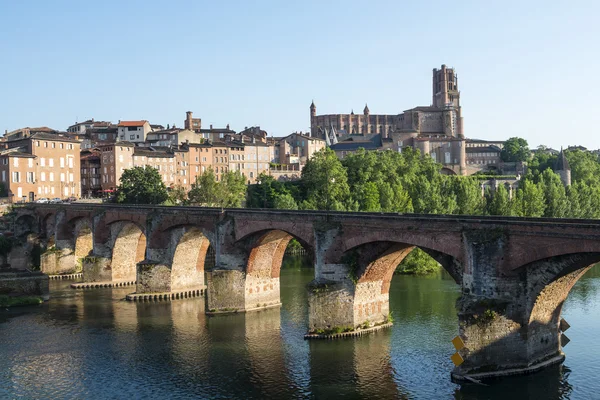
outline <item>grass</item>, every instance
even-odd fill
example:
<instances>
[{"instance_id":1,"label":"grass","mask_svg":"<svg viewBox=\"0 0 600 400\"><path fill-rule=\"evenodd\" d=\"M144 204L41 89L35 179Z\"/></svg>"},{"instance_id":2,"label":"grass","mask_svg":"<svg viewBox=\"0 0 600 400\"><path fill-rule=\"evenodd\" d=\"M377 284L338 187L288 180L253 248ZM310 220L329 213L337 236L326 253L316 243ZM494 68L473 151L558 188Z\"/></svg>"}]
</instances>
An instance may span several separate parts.
<instances>
[{"instance_id":1,"label":"grass","mask_svg":"<svg viewBox=\"0 0 600 400\"><path fill-rule=\"evenodd\" d=\"M10 307L21 306L38 305L44 302L43 301L42 298L35 296L12 296L0 295L0 307Z\"/></svg>"}]
</instances>

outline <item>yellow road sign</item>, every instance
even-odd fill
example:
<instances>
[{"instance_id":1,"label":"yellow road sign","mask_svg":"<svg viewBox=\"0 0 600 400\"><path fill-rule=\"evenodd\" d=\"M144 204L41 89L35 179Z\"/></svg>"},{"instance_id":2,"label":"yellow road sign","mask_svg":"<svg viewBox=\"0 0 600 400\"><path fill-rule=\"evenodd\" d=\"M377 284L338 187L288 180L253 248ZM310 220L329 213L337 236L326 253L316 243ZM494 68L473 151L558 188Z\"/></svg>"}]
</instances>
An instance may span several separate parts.
<instances>
[{"instance_id":1,"label":"yellow road sign","mask_svg":"<svg viewBox=\"0 0 600 400\"><path fill-rule=\"evenodd\" d=\"M465 347L465 346L464 342L460 336L456 336L452 341L452 343L457 351L459 351Z\"/></svg>"},{"instance_id":2,"label":"yellow road sign","mask_svg":"<svg viewBox=\"0 0 600 400\"><path fill-rule=\"evenodd\" d=\"M451 359L455 366L460 366L464 361L464 360L461 355L457 352L451 356Z\"/></svg>"}]
</instances>

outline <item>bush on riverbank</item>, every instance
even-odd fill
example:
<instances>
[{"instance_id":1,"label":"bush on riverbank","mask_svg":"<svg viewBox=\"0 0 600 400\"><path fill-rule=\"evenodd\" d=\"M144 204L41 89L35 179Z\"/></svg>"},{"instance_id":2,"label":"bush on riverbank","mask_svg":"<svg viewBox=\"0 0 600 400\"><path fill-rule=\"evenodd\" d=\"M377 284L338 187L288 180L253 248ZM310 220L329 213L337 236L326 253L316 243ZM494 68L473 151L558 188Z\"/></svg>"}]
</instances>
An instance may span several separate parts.
<instances>
[{"instance_id":1,"label":"bush on riverbank","mask_svg":"<svg viewBox=\"0 0 600 400\"><path fill-rule=\"evenodd\" d=\"M404 259L399 265L395 271L396 274L417 275L424 275L440 271L441 265L435 261L432 257L419 248L414 248Z\"/></svg>"},{"instance_id":2,"label":"bush on riverbank","mask_svg":"<svg viewBox=\"0 0 600 400\"><path fill-rule=\"evenodd\" d=\"M42 298L34 296L23 296L17 297L2 295L0 295L0 307L11 307L20 306L37 305L43 303Z\"/></svg>"}]
</instances>

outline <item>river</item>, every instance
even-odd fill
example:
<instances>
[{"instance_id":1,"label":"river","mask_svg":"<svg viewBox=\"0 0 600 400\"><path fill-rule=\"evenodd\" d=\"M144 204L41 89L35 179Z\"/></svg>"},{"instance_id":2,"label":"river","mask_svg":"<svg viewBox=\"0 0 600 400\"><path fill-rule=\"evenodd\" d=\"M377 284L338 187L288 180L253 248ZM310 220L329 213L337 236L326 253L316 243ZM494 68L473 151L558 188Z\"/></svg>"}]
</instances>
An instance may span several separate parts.
<instances>
[{"instance_id":1,"label":"river","mask_svg":"<svg viewBox=\"0 0 600 400\"><path fill-rule=\"evenodd\" d=\"M454 351L450 341L457 333L455 302L459 294L459 287L444 273L426 277L395 276L389 291L395 324L392 328L364 337L332 341L303 341L307 325L307 298L305 287L315 272L300 259L287 257L281 276L282 308L253 313L208 317L204 313L204 300L197 298L158 303L133 303L122 300L133 287L79 291L71 289L68 281L51 281L51 300L41 306L0 310L0 398L44 399L49 398L162 398L261 399L326 398L509 399L587 399L600 397L600 343L596 334L600 329L600 267L594 267L574 287L564 307L563 316L571 325L565 363L537 374L495 382L489 387L474 385L461 386L451 383L449 375L453 366L449 358Z\"/></svg>"}]
</instances>

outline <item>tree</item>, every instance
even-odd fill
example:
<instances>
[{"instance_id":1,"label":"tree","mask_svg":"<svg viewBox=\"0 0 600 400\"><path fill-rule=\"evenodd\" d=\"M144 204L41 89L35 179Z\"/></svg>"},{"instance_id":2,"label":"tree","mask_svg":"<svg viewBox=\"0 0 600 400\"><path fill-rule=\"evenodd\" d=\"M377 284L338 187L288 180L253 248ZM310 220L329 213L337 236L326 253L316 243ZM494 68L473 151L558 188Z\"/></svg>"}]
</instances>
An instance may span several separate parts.
<instances>
[{"instance_id":1,"label":"tree","mask_svg":"<svg viewBox=\"0 0 600 400\"><path fill-rule=\"evenodd\" d=\"M516 216L527 217L540 217L544 215L545 205L544 193L541 187L530 179L522 179L519 188L516 193L516 198L514 202L514 213Z\"/></svg>"},{"instance_id":2,"label":"tree","mask_svg":"<svg viewBox=\"0 0 600 400\"><path fill-rule=\"evenodd\" d=\"M501 152L501 157L502 161L509 162L520 162L527 161L531 158L531 153L529 149L527 141L525 139L516 137L512 137L507 140L504 144L503 148Z\"/></svg>"},{"instance_id":3,"label":"tree","mask_svg":"<svg viewBox=\"0 0 600 400\"><path fill-rule=\"evenodd\" d=\"M512 215L512 203L508 191L504 185L499 185L494 191L488 190L486 193L486 214L491 215L509 216Z\"/></svg>"},{"instance_id":4,"label":"tree","mask_svg":"<svg viewBox=\"0 0 600 400\"><path fill-rule=\"evenodd\" d=\"M278 209L297 210L298 206L293 197L288 193L284 193L286 194L279 194L275 196L274 201L274 208Z\"/></svg>"},{"instance_id":5,"label":"tree","mask_svg":"<svg viewBox=\"0 0 600 400\"><path fill-rule=\"evenodd\" d=\"M168 193L160 175L156 169L148 166L143 167L135 167L130 169L126 169L121 176L120 183L117 189L116 196L117 203L134 204L161 204L168 199Z\"/></svg>"},{"instance_id":6,"label":"tree","mask_svg":"<svg viewBox=\"0 0 600 400\"><path fill-rule=\"evenodd\" d=\"M401 262L398 266L395 272L400 274L421 275L429 274L438 271L441 267L439 263L432 258L429 254L417 247L415 247Z\"/></svg>"},{"instance_id":7,"label":"tree","mask_svg":"<svg viewBox=\"0 0 600 400\"><path fill-rule=\"evenodd\" d=\"M566 150L565 155L571 169L571 175L572 183L579 182L584 182L590 185L600 185L600 164L597 156L588 151L582 151L577 149L575 150Z\"/></svg>"},{"instance_id":8,"label":"tree","mask_svg":"<svg viewBox=\"0 0 600 400\"><path fill-rule=\"evenodd\" d=\"M550 169L546 169L541 176L539 184L544 194L545 205L544 216L547 217L564 218L568 216L570 211L570 206L563 183L560 178L561 177Z\"/></svg>"},{"instance_id":9,"label":"tree","mask_svg":"<svg viewBox=\"0 0 600 400\"><path fill-rule=\"evenodd\" d=\"M229 171L223 174L220 182L216 181L214 171L210 168L196 178L196 182L192 184L192 188L188 194L190 202L200 205L210 207L235 208L241 207L242 203L246 196L246 188L244 176L238 172Z\"/></svg>"},{"instance_id":10,"label":"tree","mask_svg":"<svg viewBox=\"0 0 600 400\"><path fill-rule=\"evenodd\" d=\"M185 205L187 202L187 192L183 186L178 185L172 188L168 188L168 198L167 202L171 205Z\"/></svg>"},{"instance_id":11,"label":"tree","mask_svg":"<svg viewBox=\"0 0 600 400\"><path fill-rule=\"evenodd\" d=\"M479 183L478 181L472 178L458 177L452 178L452 189L456 196L457 209L457 213L463 215L480 215L483 213L484 205L484 201Z\"/></svg>"},{"instance_id":12,"label":"tree","mask_svg":"<svg viewBox=\"0 0 600 400\"><path fill-rule=\"evenodd\" d=\"M223 187L221 191L223 198L220 206L230 208L240 208L246 197L247 187L245 182L245 178L239 171L228 171L222 176L222 180L218 184Z\"/></svg>"},{"instance_id":13,"label":"tree","mask_svg":"<svg viewBox=\"0 0 600 400\"><path fill-rule=\"evenodd\" d=\"M220 189L212 168L209 168L200 175L196 177L196 181L192 184L192 188L188 194L189 201L194 204L212 207L216 207L221 196L219 192Z\"/></svg>"},{"instance_id":14,"label":"tree","mask_svg":"<svg viewBox=\"0 0 600 400\"><path fill-rule=\"evenodd\" d=\"M345 210L350 208L351 202L346 170L336 156L334 151L328 148L325 148L313 154L312 158L306 164L302 172L302 178L306 192L306 199L303 203L303 208L313 208L321 210Z\"/></svg>"}]
</instances>

